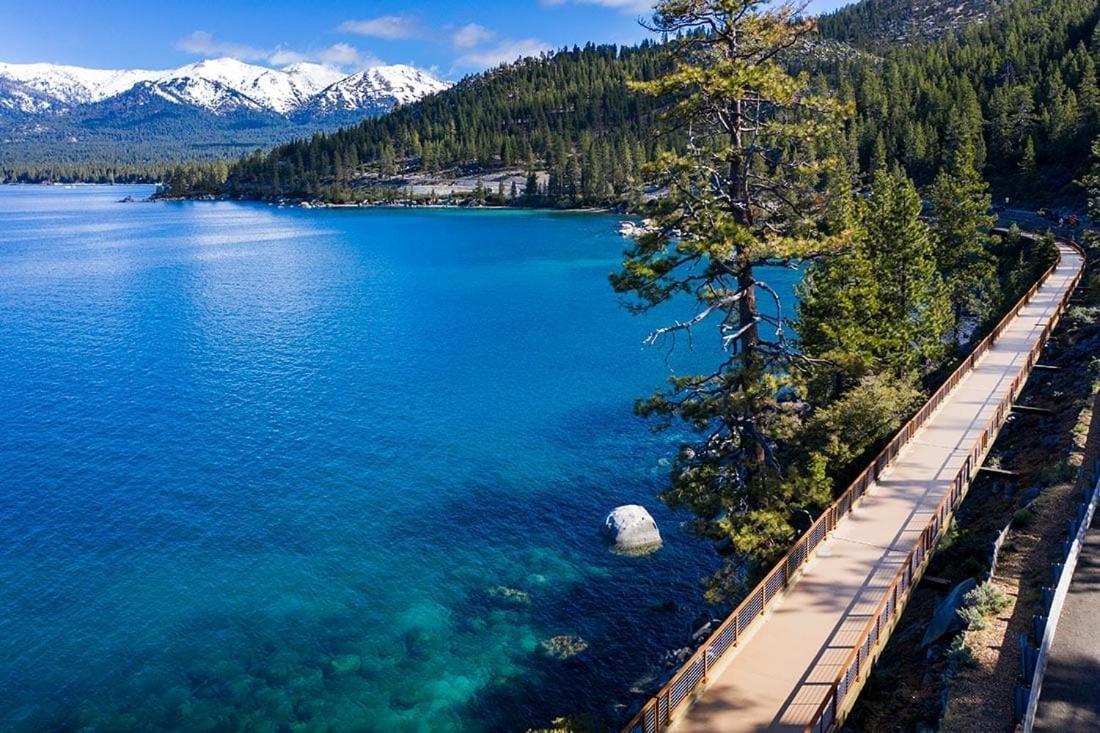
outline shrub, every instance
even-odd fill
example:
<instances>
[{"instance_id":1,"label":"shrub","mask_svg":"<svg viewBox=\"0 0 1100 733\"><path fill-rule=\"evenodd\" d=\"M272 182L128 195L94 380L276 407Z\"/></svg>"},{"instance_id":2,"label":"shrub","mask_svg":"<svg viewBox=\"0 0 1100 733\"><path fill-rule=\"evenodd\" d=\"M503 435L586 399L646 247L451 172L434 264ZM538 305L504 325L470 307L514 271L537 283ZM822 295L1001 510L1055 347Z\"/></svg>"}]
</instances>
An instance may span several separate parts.
<instances>
[{"instance_id":1,"label":"shrub","mask_svg":"<svg viewBox=\"0 0 1100 733\"><path fill-rule=\"evenodd\" d=\"M998 587L990 582L986 582L976 587L967 593L964 598L964 605L959 611L960 616L968 622L968 629L979 630L985 628L987 619L1005 610L1011 602L1009 597Z\"/></svg>"},{"instance_id":2,"label":"shrub","mask_svg":"<svg viewBox=\"0 0 1100 733\"><path fill-rule=\"evenodd\" d=\"M1038 471L1036 479L1039 484L1044 486L1048 486L1073 480L1075 473L1074 467L1066 460L1062 460L1055 463L1046 465Z\"/></svg>"},{"instance_id":3,"label":"shrub","mask_svg":"<svg viewBox=\"0 0 1100 733\"><path fill-rule=\"evenodd\" d=\"M1075 306L1068 309L1066 313L1066 318L1070 325L1075 328L1090 325L1100 320L1100 308L1093 306Z\"/></svg>"},{"instance_id":4,"label":"shrub","mask_svg":"<svg viewBox=\"0 0 1100 733\"><path fill-rule=\"evenodd\" d=\"M1035 515L1030 509L1022 508L1013 513L1012 525L1017 528L1025 527L1029 525L1034 521Z\"/></svg>"},{"instance_id":5,"label":"shrub","mask_svg":"<svg viewBox=\"0 0 1100 733\"><path fill-rule=\"evenodd\" d=\"M958 667L974 667L977 663L976 659L970 647L966 643L965 635L959 634L953 638L948 647L947 653L948 661Z\"/></svg>"}]
</instances>

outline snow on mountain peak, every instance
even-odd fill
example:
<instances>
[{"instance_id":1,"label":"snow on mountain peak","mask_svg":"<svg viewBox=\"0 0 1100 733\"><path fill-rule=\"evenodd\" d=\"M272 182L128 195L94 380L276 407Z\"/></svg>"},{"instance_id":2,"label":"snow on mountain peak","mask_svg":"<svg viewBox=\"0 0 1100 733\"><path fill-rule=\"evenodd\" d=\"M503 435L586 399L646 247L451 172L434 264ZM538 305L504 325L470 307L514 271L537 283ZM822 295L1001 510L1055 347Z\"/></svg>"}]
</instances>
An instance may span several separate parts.
<instances>
[{"instance_id":1,"label":"snow on mountain peak","mask_svg":"<svg viewBox=\"0 0 1100 733\"><path fill-rule=\"evenodd\" d=\"M334 68L316 63L298 63L279 69L250 64L228 57L203 60L166 71L132 70L105 70L47 64L0 64L0 81L9 82L0 86L0 109L15 109L28 113L63 110L70 107L104 101L142 85L172 103L191 105L219 114L241 109L262 110L286 116L310 106L335 86L334 104L320 103L319 108L346 111L382 111L396 105L410 102L450 86L418 69L405 65L375 67L349 76Z\"/></svg>"},{"instance_id":2,"label":"snow on mountain peak","mask_svg":"<svg viewBox=\"0 0 1100 733\"><path fill-rule=\"evenodd\" d=\"M451 85L407 64L374 67L349 76L329 86L316 95L309 106L313 114L332 114L372 108L391 108L398 105L410 103L424 97L447 89Z\"/></svg>"},{"instance_id":3,"label":"snow on mountain peak","mask_svg":"<svg viewBox=\"0 0 1100 733\"><path fill-rule=\"evenodd\" d=\"M343 72L328 65L306 62L300 62L283 67L281 71L295 78L302 87L310 89L311 95L348 76Z\"/></svg>"},{"instance_id":4,"label":"snow on mountain peak","mask_svg":"<svg viewBox=\"0 0 1100 733\"><path fill-rule=\"evenodd\" d=\"M96 69L42 63L26 64L14 64L0 63L0 77L17 82L64 105L73 105L93 103L124 92L140 82L155 77L158 72L145 70L118 70Z\"/></svg>"}]
</instances>

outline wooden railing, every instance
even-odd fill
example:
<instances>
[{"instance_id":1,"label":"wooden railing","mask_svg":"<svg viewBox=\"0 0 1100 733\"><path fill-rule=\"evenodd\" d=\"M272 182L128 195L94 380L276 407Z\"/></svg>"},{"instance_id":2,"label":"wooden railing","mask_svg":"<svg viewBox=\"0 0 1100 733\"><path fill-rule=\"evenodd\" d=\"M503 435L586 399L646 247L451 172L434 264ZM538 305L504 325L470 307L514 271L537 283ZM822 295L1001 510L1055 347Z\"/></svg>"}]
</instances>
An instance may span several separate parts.
<instances>
[{"instance_id":1,"label":"wooden railing","mask_svg":"<svg viewBox=\"0 0 1100 733\"><path fill-rule=\"evenodd\" d=\"M624 728L624 733L655 733L669 724L680 707L705 684L710 670L766 611L776 597L786 589L798 569L805 563L907 443L943 402L947 395L988 351L1009 323L1030 300L1057 268L1061 258L1059 253L1058 260L1047 270L948 378L924 405L898 432L871 463L820 516L764 578L727 617L675 674ZM960 499L970 477L1007 414L1012 402L1034 365L1037 356L1081 276L1079 271L1039 341L1029 354L1025 367L1013 382L1012 389L999 406L990 427L986 429L927 527L861 637L862 641L853 649L807 730L822 733L829 730L835 721L838 708L854 681L859 679L877 645L883 625L892 619L915 577L919 578L930 550L938 539L944 523ZM1075 244L1066 243L1083 254Z\"/></svg>"}]
</instances>

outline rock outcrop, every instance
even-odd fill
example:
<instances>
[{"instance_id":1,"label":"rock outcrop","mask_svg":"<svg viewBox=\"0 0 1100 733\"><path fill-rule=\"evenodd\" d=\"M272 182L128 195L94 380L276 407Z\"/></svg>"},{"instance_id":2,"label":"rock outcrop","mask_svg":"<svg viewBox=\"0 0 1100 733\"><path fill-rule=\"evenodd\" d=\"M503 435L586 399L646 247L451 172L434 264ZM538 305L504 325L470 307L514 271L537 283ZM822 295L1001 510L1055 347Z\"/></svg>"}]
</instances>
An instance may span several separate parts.
<instances>
[{"instance_id":1,"label":"rock outcrop","mask_svg":"<svg viewBox=\"0 0 1100 733\"><path fill-rule=\"evenodd\" d=\"M947 634L961 631L965 626L965 622L958 612L962 607L965 601L965 595L977 585L976 579L970 578L956 585L942 602L936 608L931 621L920 644L925 647L936 642Z\"/></svg>"},{"instance_id":2,"label":"rock outcrop","mask_svg":"<svg viewBox=\"0 0 1100 733\"><path fill-rule=\"evenodd\" d=\"M604 524L604 530L612 543L612 549L619 552L634 554L651 552L661 547L662 539L655 521L646 509L639 505L625 505L615 508L607 517Z\"/></svg>"}]
</instances>

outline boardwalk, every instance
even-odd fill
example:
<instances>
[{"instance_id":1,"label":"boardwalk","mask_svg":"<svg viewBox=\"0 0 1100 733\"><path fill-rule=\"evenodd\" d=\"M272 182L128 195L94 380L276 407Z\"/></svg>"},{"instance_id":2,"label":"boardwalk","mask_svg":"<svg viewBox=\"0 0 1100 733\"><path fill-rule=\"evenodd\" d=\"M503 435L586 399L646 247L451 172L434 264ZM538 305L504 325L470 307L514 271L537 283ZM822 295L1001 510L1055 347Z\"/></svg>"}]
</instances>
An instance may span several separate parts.
<instances>
[{"instance_id":1,"label":"boardwalk","mask_svg":"<svg viewBox=\"0 0 1100 733\"><path fill-rule=\"evenodd\" d=\"M994 345L953 390L852 511L846 515L781 598L709 675L706 691L678 719L673 729L680 732L802 731L812 719L887 589L970 453L989 424L1049 322L1055 317L1062 299L1083 266L1082 257L1070 247L1060 246L1062 262L1033 298L1008 325Z\"/></svg>"}]
</instances>

